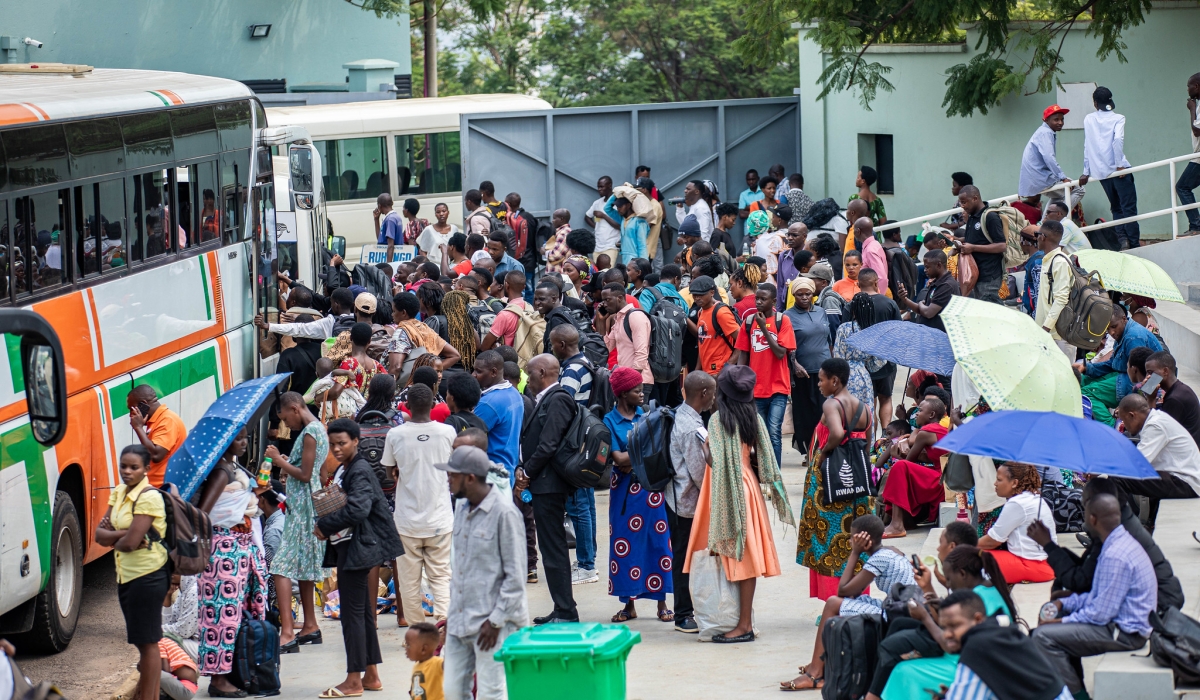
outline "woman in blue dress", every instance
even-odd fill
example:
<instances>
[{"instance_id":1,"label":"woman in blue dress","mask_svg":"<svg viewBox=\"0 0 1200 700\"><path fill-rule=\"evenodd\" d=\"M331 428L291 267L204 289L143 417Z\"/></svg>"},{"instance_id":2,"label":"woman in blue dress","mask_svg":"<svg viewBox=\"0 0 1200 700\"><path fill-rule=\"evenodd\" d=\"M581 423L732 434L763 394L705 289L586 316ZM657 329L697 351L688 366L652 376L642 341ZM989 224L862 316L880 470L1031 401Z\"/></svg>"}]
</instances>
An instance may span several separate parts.
<instances>
[{"instance_id":1,"label":"woman in blue dress","mask_svg":"<svg viewBox=\"0 0 1200 700\"><path fill-rule=\"evenodd\" d=\"M633 426L642 413L643 394L641 373L629 367L616 367L609 378L618 403L603 419L611 433L613 466L609 507L610 539L609 593L620 598L626 606L611 618L613 623L621 623L636 618L635 601L640 598L657 600L657 617L664 622L674 621L674 613L666 607L666 593L672 593L672 553L663 493L644 490L633 476L628 447L628 437Z\"/></svg>"}]
</instances>

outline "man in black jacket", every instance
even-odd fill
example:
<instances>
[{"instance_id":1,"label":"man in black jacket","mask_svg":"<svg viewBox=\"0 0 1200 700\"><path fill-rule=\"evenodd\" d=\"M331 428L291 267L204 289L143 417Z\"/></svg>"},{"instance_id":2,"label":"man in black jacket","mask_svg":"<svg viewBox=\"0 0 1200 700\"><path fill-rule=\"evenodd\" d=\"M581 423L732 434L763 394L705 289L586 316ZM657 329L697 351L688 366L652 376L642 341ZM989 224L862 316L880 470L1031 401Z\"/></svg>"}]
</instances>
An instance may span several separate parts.
<instances>
[{"instance_id":1,"label":"man in black jacket","mask_svg":"<svg viewBox=\"0 0 1200 700\"><path fill-rule=\"evenodd\" d=\"M533 618L536 625L559 621L578 621L578 613L572 593L570 557L563 524L566 513L566 502L574 489L562 479L555 464L559 447L578 409L573 396L558 384L559 362L553 355L541 354L531 359L526 368L528 389L536 396L534 415L524 428L521 437L521 453L523 460L516 473L516 490L530 490L539 546L547 583L555 607L549 616Z\"/></svg>"},{"instance_id":2,"label":"man in black jacket","mask_svg":"<svg viewBox=\"0 0 1200 700\"><path fill-rule=\"evenodd\" d=\"M1154 568L1157 581L1157 608L1160 612L1169 607L1182 608L1184 604L1184 594L1179 580L1173 573L1172 567L1151 535L1133 513L1123 495L1119 495L1117 486L1110 479L1093 479L1084 486L1082 495L1084 506L1097 495L1108 494L1118 498L1121 506L1121 523L1146 552ZM1055 573L1054 591L1063 590L1076 593L1088 592L1092 589L1095 572L1103 543L1095 539L1086 547L1082 557L1052 542L1049 531L1039 522L1035 522L1028 529L1028 535L1041 545L1047 554L1049 564Z\"/></svg>"}]
</instances>

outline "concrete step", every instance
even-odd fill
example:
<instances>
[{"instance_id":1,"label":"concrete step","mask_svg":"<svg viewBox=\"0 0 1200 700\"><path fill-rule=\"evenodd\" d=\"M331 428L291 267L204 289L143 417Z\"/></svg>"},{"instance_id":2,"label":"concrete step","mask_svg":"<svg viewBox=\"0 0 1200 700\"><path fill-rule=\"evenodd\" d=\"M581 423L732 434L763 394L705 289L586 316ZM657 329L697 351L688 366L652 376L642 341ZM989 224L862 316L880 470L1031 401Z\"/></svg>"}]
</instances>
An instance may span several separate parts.
<instances>
[{"instance_id":1,"label":"concrete step","mask_svg":"<svg viewBox=\"0 0 1200 700\"><path fill-rule=\"evenodd\" d=\"M1092 696L1093 700L1175 700L1177 696L1175 690L1172 670L1157 665L1143 650L1136 652L1111 652L1103 655L1095 671Z\"/></svg>"}]
</instances>

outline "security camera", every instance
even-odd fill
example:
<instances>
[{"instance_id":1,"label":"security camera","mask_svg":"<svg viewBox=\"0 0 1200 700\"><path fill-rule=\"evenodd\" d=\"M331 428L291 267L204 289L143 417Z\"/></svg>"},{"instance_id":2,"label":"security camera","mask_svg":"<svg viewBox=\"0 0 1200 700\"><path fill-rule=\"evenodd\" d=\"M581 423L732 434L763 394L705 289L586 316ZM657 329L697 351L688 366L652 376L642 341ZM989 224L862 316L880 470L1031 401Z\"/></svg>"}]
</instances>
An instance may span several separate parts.
<instances>
[{"instance_id":1,"label":"security camera","mask_svg":"<svg viewBox=\"0 0 1200 700\"><path fill-rule=\"evenodd\" d=\"M25 45L34 47L35 48L43 48L44 43L35 39L29 37L25 37L23 41Z\"/></svg>"}]
</instances>

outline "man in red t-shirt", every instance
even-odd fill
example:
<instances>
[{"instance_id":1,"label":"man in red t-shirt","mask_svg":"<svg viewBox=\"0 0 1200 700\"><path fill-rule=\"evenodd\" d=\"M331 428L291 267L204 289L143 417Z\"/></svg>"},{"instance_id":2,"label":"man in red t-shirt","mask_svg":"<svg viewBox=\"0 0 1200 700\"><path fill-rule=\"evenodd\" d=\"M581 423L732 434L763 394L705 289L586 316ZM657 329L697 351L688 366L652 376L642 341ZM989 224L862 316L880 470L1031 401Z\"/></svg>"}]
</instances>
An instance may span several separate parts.
<instances>
[{"instance_id":1,"label":"man in red t-shirt","mask_svg":"<svg viewBox=\"0 0 1200 700\"><path fill-rule=\"evenodd\" d=\"M480 352L488 350L498 344L513 346L521 318L514 312L506 308L497 314L489 332L484 337L480 346ZM524 309L529 307L522 297L525 285L525 274L517 270L511 270L504 277L504 284L506 303Z\"/></svg>"},{"instance_id":2,"label":"man in red t-shirt","mask_svg":"<svg viewBox=\"0 0 1200 700\"><path fill-rule=\"evenodd\" d=\"M688 320L689 332L696 336L698 341L698 367L714 377L718 375L733 353L739 330L739 323L732 308L716 301L717 288L712 276L700 275L692 279L688 289L693 298L693 305L699 308L694 316L690 314Z\"/></svg>"},{"instance_id":3,"label":"man in red t-shirt","mask_svg":"<svg viewBox=\"0 0 1200 700\"><path fill-rule=\"evenodd\" d=\"M791 387L791 369L792 353L796 348L796 340L790 320L775 309L777 295L773 284L760 284L755 294L756 313L747 319L736 343L735 363L749 366L755 373L757 379L754 393L757 409L768 429L778 465L781 458L781 431Z\"/></svg>"}]
</instances>

